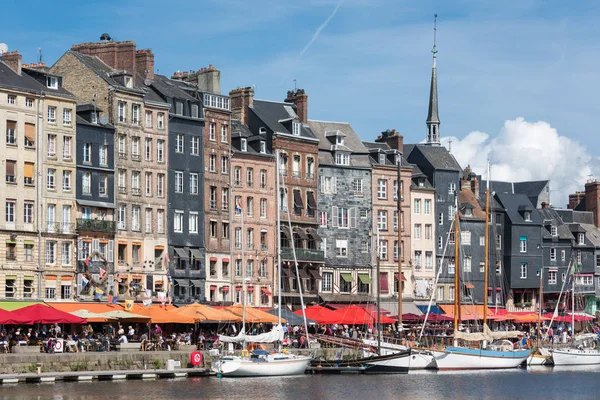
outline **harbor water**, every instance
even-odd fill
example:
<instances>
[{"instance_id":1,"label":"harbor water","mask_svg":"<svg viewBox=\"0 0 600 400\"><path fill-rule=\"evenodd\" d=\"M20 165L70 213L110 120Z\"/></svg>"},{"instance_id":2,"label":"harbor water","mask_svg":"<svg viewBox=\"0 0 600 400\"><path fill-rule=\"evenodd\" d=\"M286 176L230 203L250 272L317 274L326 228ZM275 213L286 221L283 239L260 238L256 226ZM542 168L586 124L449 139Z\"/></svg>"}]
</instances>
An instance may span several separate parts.
<instances>
[{"instance_id":1,"label":"harbor water","mask_svg":"<svg viewBox=\"0 0 600 400\"><path fill-rule=\"evenodd\" d=\"M266 378L220 378L213 377L167 380L154 380L78 382L65 382L33 384L4 385L0 387L0 400L39 399L65 400L130 399L252 399L401 399L405 400L444 399L515 399L574 399L583 400L600 398L599 383L600 366L588 367L541 367L501 371L447 372L426 371L404 375L308 375L292 377Z\"/></svg>"}]
</instances>

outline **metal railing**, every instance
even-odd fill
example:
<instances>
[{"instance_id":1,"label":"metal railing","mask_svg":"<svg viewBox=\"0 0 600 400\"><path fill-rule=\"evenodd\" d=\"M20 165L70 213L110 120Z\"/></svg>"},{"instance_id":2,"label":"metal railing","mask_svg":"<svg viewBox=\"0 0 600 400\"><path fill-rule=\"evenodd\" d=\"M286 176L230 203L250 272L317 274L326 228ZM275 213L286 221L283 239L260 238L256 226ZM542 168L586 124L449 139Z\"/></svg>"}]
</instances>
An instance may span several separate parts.
<instances>
[{"instance_id":1,"label":"metal railing","mask_svg":"<svg viewBox=\"0 0 600 400\"><path fill-rule=\"evenodd\" d=\"M80 231L103 232L108 233L112 233L116 232L116 222L114 221L97 220L87 219L77 219L77 230Z\"/></svg>"},{"instance_id":2,"label":"metal railing","mask_svg":"<svg viewBox=\"0 0 600 400\"><path fill-rule=\"evenodd\" d=\"M324 251L315 249L306 249L296 248L296 256L298 260L317 261L324 261ZM281 248L281 257L285 259L293 259L293 254L291 248Z\"/></svg>"},{"instance_id":3,"label":"metal railing","mask_svg":"<svg viewBox=\"0 0 600 400\"><path fill-rule=\"evenodd\" d=\"M50 221L52 222L46 222L45 227L45 233L70 234L76 234L76 223L58 222Z\"/></svg>"}]
</instances>

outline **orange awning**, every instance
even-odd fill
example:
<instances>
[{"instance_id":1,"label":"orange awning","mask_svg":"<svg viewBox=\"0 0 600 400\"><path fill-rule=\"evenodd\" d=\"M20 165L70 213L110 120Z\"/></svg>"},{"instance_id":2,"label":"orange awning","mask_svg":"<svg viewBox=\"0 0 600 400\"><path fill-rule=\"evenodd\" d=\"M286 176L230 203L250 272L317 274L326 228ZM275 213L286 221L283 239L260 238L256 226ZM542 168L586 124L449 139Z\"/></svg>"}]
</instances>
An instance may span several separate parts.
<instances>
[{"instance_id":1,"label":"orange awning","mask_svg":"<svg viewBox=\"0 0 600 400\"><path fill-rule=\"evenodd\" d=\"M473 320L479 320L483 319L483 305L461 305L461 310L460 317L462 321ZM451 304L441 304L440 307L446 314L447 317L454 318L454 306ZM487 314L487 319L496 319L497 317L492 310L488 309Z\"/></svg>"},{"instance_id":2,"label":"orange awning","mask_svg":"<svg viewBox=\"0 0 600 400\"><path fill-rule=\"evenodd\" d=\"M468 289L473 289L475 288L473 284L471 283L464 283L464 287Z\"/></svg>"},{"instance_id":3,"label":"orange awning","mask_svg":"<svg viewBox=\"0 0 600 400\"><path fill-rule=\"evenodd\" d=\"M196 322L219 322L223 321L240 322L242 319L236 315L225 310L220 310L204 305L195 303L181 307L173 312L179 315L187 317Z\"/></svg>"},{"instance_id":4,"label":"orange awning","mask_svg":"<svg viewBox=\"0 0 600 400\"><path fill-rule=\"evenodd\" d=\"M94 313L106 313L106 312L122 310L122 306L115 304L102 303L90 302L58 302L56 303L47 303L50 307L66 312L71 312L81 310L87 310Z\"/></svg>"},{"instance_id":5,"label":"orange awning","mask_svg":"<svg viewBox=\"0 0 600 400\"><path fill-rule=\"evenodd\" d=\"M245 310L246 314L246 321L250 323L278 323L278 317L249 306L246 306ZM233 305L235 306L226 307L225 310L229 311L234 314L241 318L243 310L242 305ZM283 318L281 322L286 322Z\"/></svg>"},{"instance_id":6,"label":"orange awning","mask_svg":"<svg viewBox=\"0 0 600 400\"><path fill-rule=\"evenodd\" d=\"M68 275L67 276L63 275L62 277L61 275L61 281L68 281L73 279L73 277Z\"/></svg>"},{"instance_id":7,"label":"orange awning","mask_svg":"<svg viewBox=\"0 0 600 400\"><path fill-rule=\"evenodd\" d=\"M49 280L47 281L53 280L57 280L57 276L55 275L46 275L45 278L45 280Z\"/></svg>"},{"instance_id":8,"label":"orange awning","mask_svg":"<svg viewBox=\"0 0 600 400\"><path fill-rule=\"evenodd\" d=\"M272 293L266 288L261 288L261 292L266 295L268 296L272 296Z\"/></svg>"},{"instance_id":9,"label":"orange awning","mask_svg":"<svg viewBox=\"0 0 600 400\"><path fill-rule=\"evenodd\" d=\"M151 318L151 323L165 324L166 323L194 324L195 320L186 316L176 313L179 309L171 305L163 305L155 304L148 306L144 306L140 304L134 304L132 309L130 312L141 315L147 316Z\"/></svg>"}]
</instances>

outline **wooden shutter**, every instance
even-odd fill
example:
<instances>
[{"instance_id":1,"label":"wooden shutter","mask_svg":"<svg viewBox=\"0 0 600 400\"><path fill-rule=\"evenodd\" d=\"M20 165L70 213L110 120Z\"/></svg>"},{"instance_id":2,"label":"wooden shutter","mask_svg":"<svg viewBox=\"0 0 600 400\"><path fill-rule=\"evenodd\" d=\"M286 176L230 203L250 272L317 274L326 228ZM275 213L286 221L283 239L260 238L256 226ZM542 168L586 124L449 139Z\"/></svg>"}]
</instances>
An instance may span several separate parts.
<instances>
[{"instance_id":1,"label":"wooden shutter","mask_svg":"<svg viewBox=\"0 0 600 400\"><path fill-rule=\"evenodd\" d=\"M111 263L114 262L114 242L113 240L109 240L108 242L107 257L107 263Z\"/></svg>"},{"instance_id":2,"label":"wooden shutter","mask_svg":"<svg viewBox=\"0 0 600 400\"><path fill-rule=\"evenodd\" d=\"M357 208L355 207L353 207L349 209L349 217L350 219L349 224L350 228L356 228L357 224Z\"/></svg>"},{"instance_id":3,"label":"wooden shutter","mask_svg":"<svg viewBox=\"0 0 600 400\"><path fill-rule=\"evenodd\" d=\"M332 227L338 227L338 208L337 206L333 206L332 209Z\"/></svg>"},{"instance_id":4,"label":"wooden shutter","mask_svg":"<svg viewBox=\"0 0 600 400\"><path fill-rule=\"evenodd\" d=\"M337 177L332 177L332 193L337 193Z\"/></svg>"},{"instance_id":5,"label":"wooden shutter","mask_svg":"<svg viewBox=\"0 0 600 400\"><path fill-rule=\"evenodd\" d=\"M321 175L320 180L320 191L321 193L325 193L325 176Z\"/></svg>"},{"instance_id":6,"label":"wooden shutter","mask_svg":"<svg viewBox=\"0 0 600 400\"><path fill-rule=\"evenodd\" d=\"M84 241L80 240L78 242L78 260L83 260L83 242Z\"/></svg>"}]
</instances>

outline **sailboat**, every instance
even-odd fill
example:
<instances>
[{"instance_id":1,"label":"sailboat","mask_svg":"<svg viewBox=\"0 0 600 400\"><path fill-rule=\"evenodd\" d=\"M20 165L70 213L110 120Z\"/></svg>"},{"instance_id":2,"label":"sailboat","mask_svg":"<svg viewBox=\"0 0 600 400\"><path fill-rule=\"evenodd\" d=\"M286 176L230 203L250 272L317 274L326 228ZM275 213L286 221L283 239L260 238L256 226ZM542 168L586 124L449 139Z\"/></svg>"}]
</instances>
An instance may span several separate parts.
<instances>
[{"instance_id":1,"label":"sailboat","mask_svg":"<svg viewBox=\"0 0 600 400\"><path fill-rule=\"evenodd\" d=\"M576 282L575 275L577 271L577 259L573 263L570 277L572 281L571 298L571 323L572 331L574 336L572 346L567 348L557 349L552 350L552 360L555 366L574 365L595 365L600 364L600 350L591 347L598 335L591 333L583 334L575 336L575 286Z\"/></svg>"},{"instance_id":2,"label":"sailboat","mask_svg":"<svg viewBox=\"0 0 600 400\"><path fill-rule=\"evenodd\" d=\"M442 350L434 350L433 353L438 369L442 370L489 369L515 368L522 364L530 354L530 350L515 350L511 341L506 339L515 338L523 334L517 331L497 332L492 332L487 323L487 290L484 290L483 313L483 331L471 333L459 331L460 295L460 268L459 257L460 241L458 203L458 199L454 223L455 245L455 284L456 292L454 304L454 341L453 346L449 346ZM490 193L489 186L489 160L488 163L488 175L486 191L485 248L484 288L488 287L489 255L489 197ZM479 344L478 346L466 347L458 345L458 340Z\"/></svg>"},{"instance_id":3,"label":"sailboat","mask_svg":"<svg viewBox=\"0 0 600 400\"><path fill-rule=\"evenodd\" d=\"M219 335L219 341L225 343L242 343L244 348L247 343L278 343L278 351L273 353L260 349L251 351L243 350L239 356L222 356L212 364L211 369L220 376L227 377L255 377L278 376L300 375L304 374L312 358L308 356L295 355L282 350L282 344L284 337L281 315L281 294L282 290L281 283L280 212L281 208L280 185L280 163L279 151L277 151L276 157L277 167L277 222L278 286L278 324L269 332L258 335L247 335L245 331L245 310L243 314L242 327L238 335L234 337ZM244 248L242 240L242 265L244 265ZM246 297L244 292L243 297L244 311ZM241 213L242 232L243 230L243 213ZM299 281L301 301L302 299L301 285ZM241 204L236 204L236 208L241 208ZM243 291L245 291L245 279L243 285ZM306 327L306 318L304 314L304 322Z\"/></svg>"}]
</instances>

